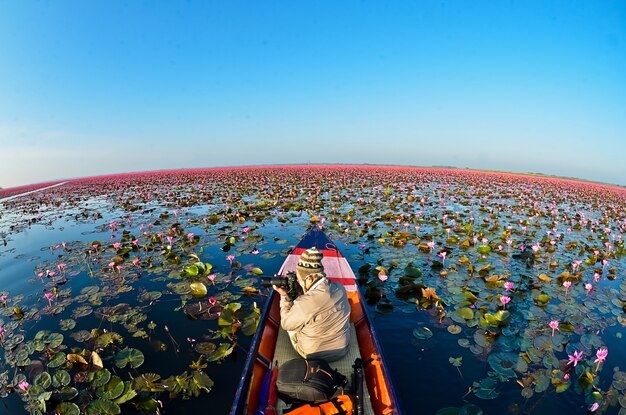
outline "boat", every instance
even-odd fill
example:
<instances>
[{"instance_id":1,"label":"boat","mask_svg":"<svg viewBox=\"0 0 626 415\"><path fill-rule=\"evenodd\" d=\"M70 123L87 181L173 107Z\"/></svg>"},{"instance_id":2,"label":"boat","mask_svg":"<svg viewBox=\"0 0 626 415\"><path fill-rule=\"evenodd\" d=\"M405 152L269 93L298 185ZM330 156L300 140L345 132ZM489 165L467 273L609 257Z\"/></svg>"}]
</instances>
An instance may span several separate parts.
<instances>
[{"instance_id":1,"label":"boat","mask_svg":"<svg viewBox=\"0 0 626 415\"><path fill-rule=\"evenodd\" d=\"M307 249L315 247L323 253L323 266L328 279L343 284L346 289L351 308L350 318L352 335L350 351L345 358L329 364L350 379L356 358L360 358L363 363L363 413L374 415L400 415L401 411L373 324L357 287L355 276L347 260L319 226L313 226L286 258L277 275L284 275L295 270L300 255ZM257 412L263 382L272 366L278 364L278 371L283 362L298 357L290 342L287 334L280 326L279 296L273 289L263 308L257 329L253 338L231 409L230 415L253 415L264 412ZM281 414L287 405L279 400L274 413Z\"/></svg>"}]
</instances>

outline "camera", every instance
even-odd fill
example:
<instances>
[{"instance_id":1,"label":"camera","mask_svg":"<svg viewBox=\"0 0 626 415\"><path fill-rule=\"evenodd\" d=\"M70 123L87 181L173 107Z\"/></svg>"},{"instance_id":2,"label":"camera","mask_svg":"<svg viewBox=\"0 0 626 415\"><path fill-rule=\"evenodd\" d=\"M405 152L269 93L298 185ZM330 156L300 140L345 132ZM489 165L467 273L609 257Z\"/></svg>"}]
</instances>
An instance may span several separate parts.
<instances>
[{"instance_id":1,"label":"camera","mask_svg":"<svg viewBox=\"0 0 626 415\"><path fill-rule=\"evenodd\" d=\"M273 285L277 286L277 287L286 289L288 298L292 301L296 299L299 295L303 294L302 286L298 283L296 273L292 271L287 273L286 276L281 276L267 277L261 278L261 282L262 286L267 288Z\"/></svg>"}]
</instances>

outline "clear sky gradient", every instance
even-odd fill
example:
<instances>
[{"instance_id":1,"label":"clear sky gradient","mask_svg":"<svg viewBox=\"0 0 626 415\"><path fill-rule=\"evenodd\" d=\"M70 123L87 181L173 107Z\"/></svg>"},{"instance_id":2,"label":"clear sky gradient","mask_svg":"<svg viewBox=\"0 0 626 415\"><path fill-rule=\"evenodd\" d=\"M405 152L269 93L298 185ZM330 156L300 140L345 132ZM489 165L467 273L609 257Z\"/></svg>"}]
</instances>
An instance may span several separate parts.
<instances>
[{"instance_id":1,"label":"clear sky gradient","mask_svg":"<svg viewBox=\"0 0 626 415\"><path fill-rule=\"evenodd\" d=\"M196 2L26 1L0 2L0 187L8 187L51 180L113 173L176 168L289 163L348 163L438 165L559 175L626 185L626 1L488 1L348 2L200 1Z\"/></svg>"}]
</instances>

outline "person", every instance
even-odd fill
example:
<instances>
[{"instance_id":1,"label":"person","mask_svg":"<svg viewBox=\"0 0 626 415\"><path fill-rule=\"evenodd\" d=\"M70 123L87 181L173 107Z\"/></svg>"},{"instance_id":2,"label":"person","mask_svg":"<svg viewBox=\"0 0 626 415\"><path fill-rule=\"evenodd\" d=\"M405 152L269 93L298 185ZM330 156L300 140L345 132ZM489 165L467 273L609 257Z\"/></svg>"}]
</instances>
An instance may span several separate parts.
<instances>
[{"instance_id":1,"label":"person","mask_svg":"<svg viewBox=\"0 0 626 415\"><path fill-rule=\"evenodd\" d=\"M297 280L304 292L292 301L288 298L286 289L275 286L272 287L281 295L280 304L281 325L288 333L295 350L303 357L309 359L323 359L331 362L342 358L348 353L350 338L350 307L345 288L342 284L335 282L330 282L326 277L322 263L323 254L315 248L311 248L302 253L296 267Z\"/></svg>"}]
</instances>

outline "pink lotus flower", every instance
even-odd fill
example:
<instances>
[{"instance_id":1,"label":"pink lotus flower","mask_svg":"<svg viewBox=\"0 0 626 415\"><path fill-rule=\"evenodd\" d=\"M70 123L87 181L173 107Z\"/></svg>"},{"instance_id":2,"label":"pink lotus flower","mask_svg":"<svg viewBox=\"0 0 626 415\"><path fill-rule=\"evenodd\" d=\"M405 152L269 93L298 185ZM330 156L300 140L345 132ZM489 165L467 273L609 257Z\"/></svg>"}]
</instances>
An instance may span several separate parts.
<instances>
[{"instance_id":1,"label":"pink lotus flower","mask_svg":"<svg viewBox=\"0 0 626 415\"><path fill-rule=\"evenodd\" d=\"M568 292L568 290L571 286L571 281L566 281L564 282L563 283L564 288L565 286L566 292L566 296Z\"/></svg>"},{"instance_id":2,"label":"pink lotus flower","mask_svg":"<svg viewBox=\"0 0 626 415\"><path fill-rule=\"evenodd\" d=\"M169 244L171 245L173 240L173 237L171 236L167 236L166 238Z\"/></svg>"},{"instance_id":3,"label":"pink lotus flower","mask_svg":"<svg viewBox=\"0 0 626 415\"><path fill-rule=\"evenodd\" d=\"M552 335L553 337L554 333L555 330L560 331L559 326L559 322L558 320L554 320L549 322L549 326L552 330Z\"/></svg>"},{"instance_id":4,"label":"pink lotus flower","mask_svg":"<svg viewBox=\"0 0 626 415\"><path fill-rule=\"evenodd\" d=\"M599 407L599 406L598 402L594 402L589 409L590 412L595 412Z\"/></svg>"},{"instance_id":5,"label":"pink lotus flower","mask_svg":"<svg viewBox=\"0 0 626 415\"><path fill-rule=\"evenodd\" d=\"M233 255L228 255L226 258L230 263L232 267L233 260L235 259L235 256Z\"/></svg>"},{"instance_id":6,"label":"pink lotus flower","mask_svg":"<svg viewBox=\"0 0 626 415\"><path fill-rule=\"evenodd\" d=\"M48 292L47 291L44 295L44 296L47 300L49 304L49 306L51 306L53 297L53 294Z\"/></svg>"},{"instance_id":7,"label":"pink lotus flower","mask_svg":"<svg viewBox=\"0 0 626 415\"><path fill-rule=\"evenodd\" d=\"M23 391L26 392L28 392L29 386L30 386L28 382L24 381L18 384L18 388Z\"/></svg>"},{"instance_id":8,"label":"pink lotus flower","mask_svg":"<svg viewBox=\"0 0 626 415\"><path fill-rule=\"evenodd\" d=\"M568 364L573 364L574 368L578 363L578 362L582 360L583 358L583 352L574 351L574 354L572 355L568 355L569 361L568 359Z\"/></svg>"},{"instance_id":9,"label":"pink lotus flower","mask_svg":"<svg viewBox=\"0 0 626 415\"><path fill-rule=\"evenodd\" d=\"M140 262L139 258L134 258L133 261L132 261L135 266L139 266L138 265Z\"/></svg>"},{"instance_id":10,"label":"pink lotus flower","mask_svg":"<svg viewBox=\"0 0 626 415\"><path fill-rule=\"evenodd\" d=\"M586 283L584 287L585 287L585 289L589 292L593 289L593 285L590 283Z\"/></svg>"},{"instance_id":11,"label":"pink lotus flower","mask_svg":"<svg viewBox=\"0 0 626 415\"><path fill-rule=\"evenodd\" d=\"M136 246L140 245L139 244L139 243L138 239L136 239L131 242Z\"/></svg>"},{"instance_id":12,"label":"pink lotus flower","mask_svg":"<svg viewBox=\"0 0 626 415\"><path fill-rule=\"evenodd\" d=\"M188 240L192 240L194 236L194 233L190 232L186 234L188 235L187 236Z\"/></svg>"},{"instance_id":13,"label":"pink lotus flower","mask_svg":"<svg viewBox=\"0 0 626 415\"><path fill-rule=\"evenodd\" d=\"M437 254L437 255L442 258L442 263L444 267L445 265L445 260L447 253L446 251L443 251Z\"/></svg>"},{"instance_id":14,"label":"pink lotus flower","mask_svg":"<svg viewBox=\"0 0 626 415\"><path fill-rule=\"evenodd\" d=\"M255 255L259 254L259 250L255 248L255 250L254 248L251 252L251 254Z\"/></svg>"},{"instance_id":15,"label":"pink lotus flower","mask_svg":"<svg viewBox=\"0 0 626 415\"><path fill-rule=\"evenodd\" d=\"M120 242L115 242L113 245L114 249L118 250L119 249L123 246L122 245Z\"/></svg>"},{"instance_id":16,"label":"pink lotus flower","mask_svg":"<svg viewBox=\"0 0 626 415\"><path fill-rule=\"evenodd\" d=\"M503 295L500 297L500 301L504 307L505 308L506 308L506 304L508 304L511 300L512 299L508 296Z\"/></svg>"},{"instance_id":17,"label":"pink lotus flower","mask_svg":"<svg viewBox=\"0 0 626 415\"><path fill-rule=\"evenodd\" d=\"M378 275L379 280L383 282L385 282L388 278L388 276L384 274L382 274L382 273Z\"/></svg>"},{"instance_id":18,"label":"pink lotus flower","mask_svg":"<svg viewBox=\"0 0 626 415\"><path fill-rule=\"evenodd\" d=\"M506 291L511 291L513 289L514 285L514 283L508 281L504 283L504 287Z\"/></svg>"},{"instance_id":19,"label":"pink lotus flower","mask_svg":"<svg viewBox=\"0 0 626 415\"><path fill-rule=\"evenodd\" d=\"M217 300L213 297L210 297L212 298L208 298L210 299L208 300L212 307L213 306L216 304Z\"/></svg>"},{"instance_id":20,"label":"pink lotus flower","mask_svg":"<svg viewBox=\"0 0 626 415\"><path fill-rule=\"evenodd\" d=\"M597 363L596 372L598 371L600 364L604 362L608 354L608 349L605 347L601 347L603 348L598 349L596 353L596 357L597 357L594 361L594 363Z\"/></svg>"},{"instance_id":21,"label":"pink lotus flower","mask_svg":"<svg viewBox=\"0 0 626 415\"><path fill-rule=\"evenodd\" d=\"M116 264L114 264L116 263L112 261L108 263L108 267L110 268L114 268Z\"/></svg>"},{"instance_id":22,"label":"pink lotus flower","mask_svg":"<svg viewBox=\"0 0 626 415\"><path fill-rule=\"evenodd\" d=\"M598 282L601 277L601 275L597 273L594 273L594 282L597 283L598 283Z\"/></svg>"},{"instance_id":23,"label":"pink lotus flower","mask_svg":"<svg viewBox=\"0 0 626 415\"><path fill-rule=\"evenodd\" d=\"M427 242L427 246L432 250L434 248L435 244L435 242L433 241L429 241L431 242Z\"/></svg>"},{"instance_id":24,"label":"pink lotus flower","mask_svg":"<svg viewBox=\"0 0 626 415\"><path fill-rule=\"evenodd\" d=\"M215 284L214 282L216 278L216 274L211 274L206 277L212 282L210 283Z\"/></svg>"},{"instance_id":25,"label":"pink lotus flower","mask_svg":"<svg viewBox=\"0 0 626 415\"><path fill-rule=\"evenodd\" d=\"M7 302L5 301L9 298L8 297L7 295L2 295L1 297L0 295L0 300L4 302Z\"/></svg>"},{"instance_id":26,"label":"pink lotus flower","mask_svg":"<svg viewBox=\"0 0 626 415\"><path fill-rule=\"evenodd\" d=\"M61 263L57 265L57 267L61 272L66 268L67 264L63 263Z\"/></svg>"}]
</instances>

